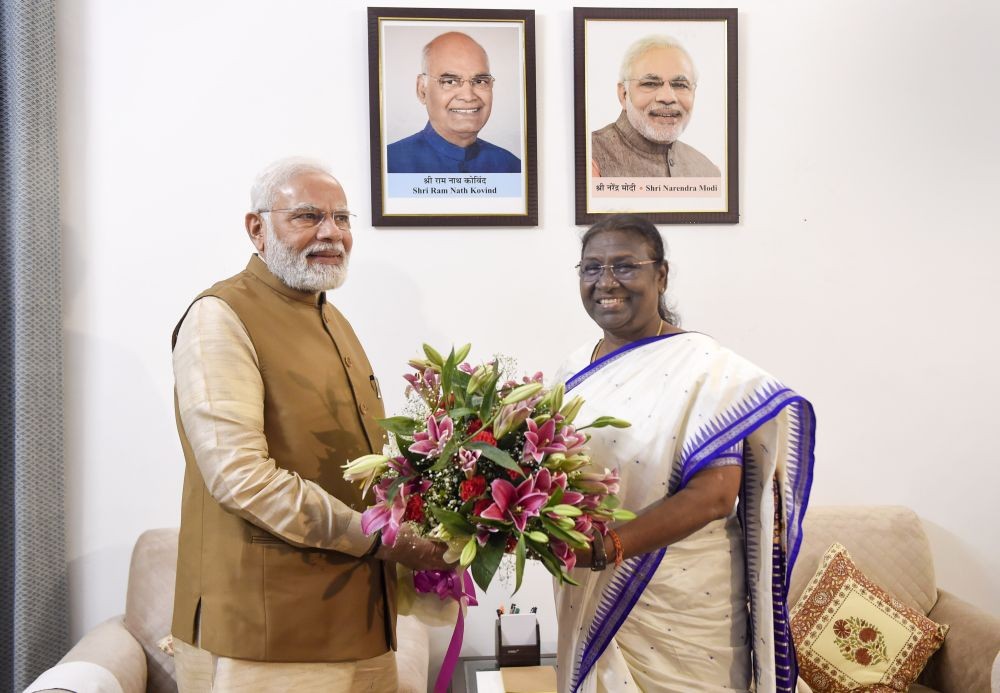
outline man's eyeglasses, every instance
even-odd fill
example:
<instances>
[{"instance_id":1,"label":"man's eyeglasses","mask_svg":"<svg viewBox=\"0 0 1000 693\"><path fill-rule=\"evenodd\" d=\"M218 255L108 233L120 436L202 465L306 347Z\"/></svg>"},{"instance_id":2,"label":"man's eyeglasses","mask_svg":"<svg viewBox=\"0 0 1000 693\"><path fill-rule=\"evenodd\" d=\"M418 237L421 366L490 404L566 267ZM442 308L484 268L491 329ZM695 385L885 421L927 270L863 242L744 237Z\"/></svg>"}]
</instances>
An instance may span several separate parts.
<instances>
[{"instance_id":1,"label":"man's eyeglasses","mask_svg":"<svg viewBox=\"0 0 1000 693\"><path fill-rule=\"evenodd\" d=\"M673 79L668 82L656 77L649 76L638 78L622 80L625 82L636 82L636 88L640 91L646 93L653 93L660 90L664 85L668 83L672 90L681 92L690 91L695 88L695 84L684 78Z\"/></svg>"},{"instance_id":2,"label":"man's eyeglasses","mask_svg":"<svg viewBox=\"0 0 1000 693\"><path fill-rule=\"evenodd\" d=\"M330 218L337 227L343 230L349 230L351 226L351 218L357 216L345 210L325 211L310 207L300 208L261 210L257 214L283 213L288 215L289 223L296 229L305 230L317 228L321 226L327 218Z\"/></svg>"},{"instance_id":3,"label":"man's eyeglasses","mask_svg":"<svg viewBox=\"0 0 1000 693\"><path fill-rule=\"evenodd\" d=\"M610 269L613 277L619 281L627 281L637 278L641 266L662 262L656 259L636 262L620 262L609 264L587 263L580 263L575 266L582 281L586 283L595 283L603 276L605 269Z\"/></svg>"},{"instance_id":4,"label":"man's eyeglasses","mask_svg":"<svg viewBox=\"0 0 1000 693\"><path fill-rule=\"evenodd\" d=\"M475 91L484 92L491 90L496 79L492 75L486 74L476 75L467 79L451 74L443 74L439 76L432 76L425 73L421 73L426 77L433 79L437 82L444 91L455 91L462 88L467 81Z\"/></svg>"}]
</instances>

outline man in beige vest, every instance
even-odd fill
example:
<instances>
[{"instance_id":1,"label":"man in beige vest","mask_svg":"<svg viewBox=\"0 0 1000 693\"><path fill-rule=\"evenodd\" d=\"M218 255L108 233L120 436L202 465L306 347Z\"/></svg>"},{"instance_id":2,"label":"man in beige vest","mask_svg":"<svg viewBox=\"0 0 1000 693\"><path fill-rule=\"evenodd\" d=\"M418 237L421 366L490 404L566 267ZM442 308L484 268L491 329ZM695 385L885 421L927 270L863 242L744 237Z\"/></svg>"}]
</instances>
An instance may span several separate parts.
<instances>
[{"instance_id":1,"label":"man in beige vest","mask_svg":"<svg viewBox=\"0 0 1000 693\"><path fill-rule=\"evenodd\" d=\"M694 106L697 83L697 72L690 56L676 40L666 36L655 35L642 38L632 44L626 52L621 65L617 93L623 109L616 121L592 133L592 175L607 177L717 177L721 175L719 168L697 149L678 140L690 121Z\"/></svg>"},{"instance_id":2,"label":"man in beige vest","mask_svg":"<svg viewBox=\"0 0 1000 693\"><path fill-rule=\"evenodd\" d=\"M375 420L384 414L378 386L367 357L348 322L326 299L326 291L344 283L352 247L351 218L344 190L330 172L316 163L293 159L276 162L260 174L251 189L252 211L245 216L245 227L257 251L244 271L213 286L195 299L174 332L175 397L178 429L186 460L173 626L178 679L180 691L396 691L394 562L416 569L444 569L443 546L404 531L392 549L360 531L360 512L367 505L356 486L343 480L341 465L364 454L381 451L384 438Z\"/></svg>"}]
</instances>

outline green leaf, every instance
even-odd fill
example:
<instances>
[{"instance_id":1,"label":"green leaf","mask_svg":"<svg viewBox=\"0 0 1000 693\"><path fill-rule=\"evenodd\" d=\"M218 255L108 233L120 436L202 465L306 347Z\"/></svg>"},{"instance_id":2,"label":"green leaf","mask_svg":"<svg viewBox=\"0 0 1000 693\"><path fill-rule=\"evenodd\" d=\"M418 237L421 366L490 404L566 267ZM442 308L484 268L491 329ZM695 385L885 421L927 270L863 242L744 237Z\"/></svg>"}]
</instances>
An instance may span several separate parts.
<instances>
[{"instance_id":1,"label":"green leaf","mask_svg":"<svg viewBox=\"0 0 1000 693\"><path fill-rule=\"evenodd\" d=\"M480 451L483 456L504 468L516 471L523 476L526 476L520 467L508 453L490 444L480 441L476 441L466 444L466 448Z\"/></svg>"},{"instance_id":2,"label":"green leaf","mask_svg":"<svg viewBox=\"0 0 1000 693\"><path fill-rule=\"evenodd\" d=\"M446 401L452 390L452 384L456 370L456 361L454 348L452 349L447 359L442 367L442 396Z\"/></svg>"},{"instance_id":3,"label":"green leaf","mask_svg":"<svg viewBox=\"0 0 1000 693\"><path fill-rule=\"evenodd\" d=\"M523 534L519 537L516 549L515 572L515 587L514 594L518 591L521 585L523 576L525 561L525 539Z\"/></svg>"},{"instance_id":4,"label":"green leaf","mask_svg":"<svg viewBox=\"0 0 1000 693\"><path fill-rule=\"evenodd\" d=\"M440 353L435 350L434 348L427 344L423 344L423 349L428 359L431 363L440 367L444 365L444 360Z\"/></svg>"},{"instance_id":5,"label":"green leaf","mask_svg":"<svg viewBox=\"0 0 1000 693\"><path fill-rule=\"evenodd\" d=\"M434 516L445 528L448 532L454 536L470 535L475 533L476 528L470 523L459 513L433 505L428 506L430 511Z\"/></svg>"},{"instance_id":6,"label":"green leaf","mask_svg":"<svg viewBox=\"0 0 1000 693\"><path fill-rule=\"evenodd\" d=\"M452 437L445 445L438 459L430 469L433 471L438 471L445 468L452 463L452 458L458 450L458 438Z\"/></svg>"},{"instance_id":7,"label":"green leaf","mask_svg":"<svg viewBox=\"0 0 1000 693\"><path fill-rule=\"evenodd\" d=\"M547 570L556 578L560 578L562 571L561 561L546 547L533 546L532 549L534 554Z\"/></svg>"},{"instance_id":8,"label":"green leaf","mask_svg":"<svg viewBox=\"0 0 1000 693\"><path fill-rule=\"evenodd\" d=\"M417 421L411 418L403 416L396 416L382 419L377 419L377 423L384 429L389 432L400 435L411 436L421 424Z\"/></svg>"},{"instance_id":9,"label":"green leaf","mask_svg":"<svg viewBox=\"0 0 1000 693\"><path fill-rule=\"evenodd\" d=\"M463 417L475 415L476 413L473 409L466 407L461 407L449 411L449 416L455 421Z\"/></svg>"},{"instance_id":10,"label":"green leaf","mask_svg":"<svg viewBox=\"0 0 1000 693\"><path fill-rule=\"evenodd\" d=\"M553 491L550 496L548 503L548 505L556 505L560 504L563 498L564 494L563 488L557 486Z\"/></svg>"},{"instance_id":11,"label":"green leaf","mask_svg":"<svg viewBox=\"0 0 1000 693\"><path fill-rule=\"evenodd\" d=\"M486 545L479 548L475 560L472 564L472 574L475 581L483 591L487 591L502 559L507 538L501 533L492 535Z\"/></svg>"},{"instance_id":12,"label":"green leaf","mask_svg":"<svg viewBox=\"0 0 1000 693\"><path fill-rule=\"evenodd\" d=\"M496 387L499 378L499 374L496 370L496 366L494 364L494 373L487 381L482 389L484 395L479 410L479 418L485 422L491 418L492 410L495 405L497 392Z\"/></svg>"}]
</instances>

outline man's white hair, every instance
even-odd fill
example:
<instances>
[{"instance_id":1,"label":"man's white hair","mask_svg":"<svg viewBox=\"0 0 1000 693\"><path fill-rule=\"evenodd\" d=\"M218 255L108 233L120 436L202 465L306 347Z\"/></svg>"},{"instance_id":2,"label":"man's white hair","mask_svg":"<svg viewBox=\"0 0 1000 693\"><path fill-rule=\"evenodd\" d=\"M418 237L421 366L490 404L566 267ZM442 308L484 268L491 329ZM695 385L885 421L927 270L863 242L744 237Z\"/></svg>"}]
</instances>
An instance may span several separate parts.
<instances>
[{"instance_id":1,"label":"man's white hair","mask_svg":"<svg viewBox=\"0 0 1000 693\"><path fill-rule=\"evenodd\" d=\"M321 162L303 157L288 157L276 161L270 164L260 172L252 183L250 192L251 200L251 210L259 212L271 209L281 188L298 175L306 173L318 173L326 175L336 181L329 168Z\"/></svg>"},{"instance_id":2,"label":"man's white hair","mask_svg":"<svg viewBox=\"0 0 1000 693\"><path fill-rule=\"evenodd\" d=\"M631 74L633 65L642 55L651 50L662 48L674 48L680 50L687 58L692 68L691 80L697 84L698 78L697 68L691 56L678 40L668 35L659 34L645 36L632 43L626 51L620 67L619 82L624 84L628 79L633 79L637 76Z\"/></svg>"}]
</instances>

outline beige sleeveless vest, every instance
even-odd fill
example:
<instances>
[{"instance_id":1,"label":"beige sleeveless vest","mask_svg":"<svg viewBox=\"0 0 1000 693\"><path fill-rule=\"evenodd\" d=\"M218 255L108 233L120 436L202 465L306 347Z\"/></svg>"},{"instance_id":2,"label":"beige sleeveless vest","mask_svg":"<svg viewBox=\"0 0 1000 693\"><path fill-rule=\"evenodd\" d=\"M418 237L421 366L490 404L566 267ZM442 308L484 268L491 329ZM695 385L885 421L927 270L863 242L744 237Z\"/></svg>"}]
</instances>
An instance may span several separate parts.
<instances>
[{"instance_id":1,"label":"beige sleeveless vest","mask_svg":"<svg viewBox=\"0 0 1000 693\"><path fill-rule=\"evenodd\" d=\"M207 491L178 415L177 424L186 461L172 634L193 645L200 617L200 646L218 655L259 661L332 662L371 658L395 647L395 565L330 551L298 549L220 507ZM265 391L264 424L269 453L278 464L316 483L359 512L366 507L358 487L343 480L340 466L350 459L382 449L383 434L374 420L385 415L373 383L371 366L353 330L341 314L325 301L325 294L301 293L282 284L255 255L244 271L200 294L224 300L242 321L256 350Z\"/></svg>"}]
</instances>

